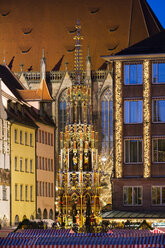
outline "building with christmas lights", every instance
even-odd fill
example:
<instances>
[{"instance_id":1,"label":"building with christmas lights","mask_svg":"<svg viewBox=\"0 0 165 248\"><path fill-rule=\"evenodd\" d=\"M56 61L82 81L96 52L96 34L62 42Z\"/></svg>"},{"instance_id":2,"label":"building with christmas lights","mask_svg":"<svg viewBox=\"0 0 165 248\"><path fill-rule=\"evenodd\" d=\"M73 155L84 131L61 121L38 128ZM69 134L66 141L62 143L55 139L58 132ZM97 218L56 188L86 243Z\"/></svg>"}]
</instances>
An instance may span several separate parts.
<instances>
[{"instance_id":1,"label":"building with christmas lights","mask_svg":"<svg viewBox=\"0 0 165 248\"><path fill-rule=\"evenodd\" d=\"M153 213L157 210L159 218L164 217L163 213L165 209L165 44L165 32L163 31L158 34L142 41L112 56L103 58L113 63L114 75L113 79L114 83L114 137L115 141L114 152L114 178L112 179L113 197L112 203L113 209L122 210L143 212L147 211ZM154 215L150 214L150 218L156 218Z\"/></svg>"}]
</instances>

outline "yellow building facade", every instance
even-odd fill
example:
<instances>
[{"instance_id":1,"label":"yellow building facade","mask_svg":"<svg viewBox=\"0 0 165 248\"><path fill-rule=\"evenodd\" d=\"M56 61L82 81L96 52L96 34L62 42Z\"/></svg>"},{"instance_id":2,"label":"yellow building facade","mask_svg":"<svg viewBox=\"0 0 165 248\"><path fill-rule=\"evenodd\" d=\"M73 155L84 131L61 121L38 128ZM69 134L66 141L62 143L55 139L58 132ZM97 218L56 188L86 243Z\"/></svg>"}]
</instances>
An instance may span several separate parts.
<instances>
[{"instance_id":1,"label":"yellow building facade","mask_svg":"<svg viewBox=\"0 0 165 248\"><path fill-rule=\"evenodd\" d=\"M35 126L25 125L21 123L15 122L11 124L11 225L17 224L20 220L21 221L25 218L31 219L36 217L36 188L35 181L36 183L35 160Z\"/></svg>"}]
</instances>

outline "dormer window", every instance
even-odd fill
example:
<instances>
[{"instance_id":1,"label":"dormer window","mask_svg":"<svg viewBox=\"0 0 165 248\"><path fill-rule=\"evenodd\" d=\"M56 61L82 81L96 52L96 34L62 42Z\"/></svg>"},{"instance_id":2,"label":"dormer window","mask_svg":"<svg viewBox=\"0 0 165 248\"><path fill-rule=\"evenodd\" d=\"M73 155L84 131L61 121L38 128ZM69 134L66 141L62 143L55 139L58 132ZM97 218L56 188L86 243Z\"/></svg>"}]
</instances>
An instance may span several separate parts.
<instances>
[{"instance_id":1,"label":"dormer window","mask_svg":"<svg viewBox=\"0 0 165 248\"><path fill-rule=\"evenodd\" d=\"M153 63L152 66L152 81L154 84L158 84L165 83L165 63L155 62L157 63Z\"/></svg>"},{"instance_id":2,"label":"dormer window","mask_svg":"<svg viewBox=\"0 0 165 248\"><path fill-rule=\"evenodd\" d=\"M141 85L143 82L143 66L142 64L138 64L134 63L132 64L124 64L124 84L127 85Z\"/></svg>"}]
</instances>

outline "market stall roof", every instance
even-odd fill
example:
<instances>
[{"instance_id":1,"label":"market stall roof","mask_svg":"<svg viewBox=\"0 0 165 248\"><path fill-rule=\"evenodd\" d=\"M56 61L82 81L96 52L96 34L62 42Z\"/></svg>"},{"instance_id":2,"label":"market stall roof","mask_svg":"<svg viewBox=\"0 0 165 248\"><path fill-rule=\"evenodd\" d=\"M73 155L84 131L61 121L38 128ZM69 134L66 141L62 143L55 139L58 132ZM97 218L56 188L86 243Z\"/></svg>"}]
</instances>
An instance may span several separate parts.
<instances>
[{"instance_id":1,"label":"market stall roof","mask_svg":"<svg viewBox=\"0 0 165 248\"><path fill-rule=\"evenodd\" d=\"M103 212L102 214L102 218L105 219L165 219L165 212L160 212L152 211L154 212L149 211L145 212L146 211L133 211L135 212L131 211L126 211L110 210L112 211Z\"/></svg>"}]
</instances>

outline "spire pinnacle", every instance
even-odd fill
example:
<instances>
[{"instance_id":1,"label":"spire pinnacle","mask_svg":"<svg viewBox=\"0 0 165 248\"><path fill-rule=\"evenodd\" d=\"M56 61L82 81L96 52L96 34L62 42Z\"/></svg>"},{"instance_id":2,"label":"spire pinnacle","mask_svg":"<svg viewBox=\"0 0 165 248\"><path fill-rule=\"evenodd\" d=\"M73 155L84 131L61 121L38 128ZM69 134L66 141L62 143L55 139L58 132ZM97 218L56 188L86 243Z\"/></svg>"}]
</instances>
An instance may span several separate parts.
<instances>
[{"instance_id":1,"label":"spire pinnacle","mask_svg":"<svg viewBox=\"0 0 165 248\"><path fill-rule=\"evenodd\" d=\"M42 58L46 58L45 57L44 47L42 50Z\"/></svg>"},{"instance_id":2,"label":"spire pinnacle","mask_svg":"<svg viewBox=\"0 0 165 248\"><path fill-rule=\"evenodd\" d=\"M45 78L44 79L47 77L46 76L46 61L44 51L44 47L42 50L41 64L41 79Z\"/></svg>"},{"instance_id":3,"label":"spire pinnacle","mask_svg":"<svg viewBox=\"0 0 165 248\"><path fill-rule=\"evenodd\" d=\"M82 55L81 44L81 40L84 38L80 35L80 31L81 27L79 23L79 19L78 18L77 22L76 26L75 26L77 30L77 32L75 36L74 35L74 40L76 40L75 49L75 63L74 67L75 73L75 84L81 84L82 82L82 74L83 70Z\"/></svg>"}]
</instances>

